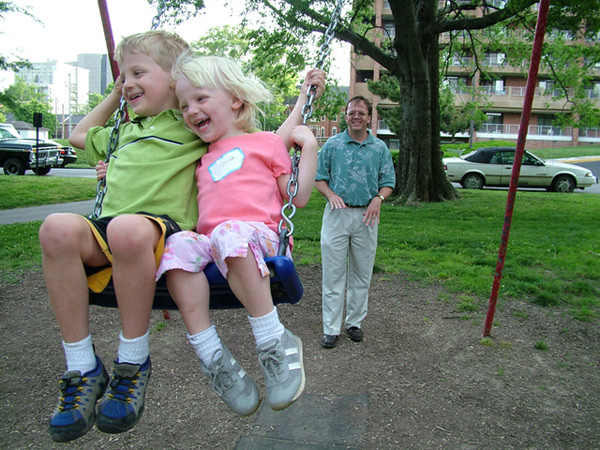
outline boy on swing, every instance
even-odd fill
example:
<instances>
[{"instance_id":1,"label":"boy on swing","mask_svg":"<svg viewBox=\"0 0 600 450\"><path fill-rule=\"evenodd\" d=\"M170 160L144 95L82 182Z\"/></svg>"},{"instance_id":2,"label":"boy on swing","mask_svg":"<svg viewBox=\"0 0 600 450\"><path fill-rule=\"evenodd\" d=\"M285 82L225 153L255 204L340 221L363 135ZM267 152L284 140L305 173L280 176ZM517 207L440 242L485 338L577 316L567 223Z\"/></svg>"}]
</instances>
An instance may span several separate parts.
<instances>
[{"instance_id":1,"label":"boy on swing","mask_svg":"<svg viewBox=\"0 0 600 450\"><path fill-rule=\"evenodd\" d=\"M111 131L103 127L118 107L122 95L135 114L135 119L121 126L118 143L107 170L107 190L100 219L93 220L74 214L52 214L45 220L39 231L44 275L48 292L62 337L67 369L60 381L59 401L50 421L49 431L53 441L66 442L84 435L96 423L98 430L110 433L124 432L135 426L143 413L145 392L151 371L148 330L156 284L154 278L165 240L174 232L193 229L198 216L194 171L198 160L206 151L206 145L184 126L171 78L171 67L181 53L189 48L187 43L174 33L156 30L126 37L118 46L115 53L121 74L112 93L77 125L70 139L71 145L86 149L87 160L92 164L105 157ZM89 303L88 288L98 291L103 290L112 275L121 318L118 353L110 377L94 349L89 329ZM288 146L291 129L301 122L302 98L309 83L323 88L323 72L310 71L294 111L279 131Z\"/></svg>"}]
</instances>

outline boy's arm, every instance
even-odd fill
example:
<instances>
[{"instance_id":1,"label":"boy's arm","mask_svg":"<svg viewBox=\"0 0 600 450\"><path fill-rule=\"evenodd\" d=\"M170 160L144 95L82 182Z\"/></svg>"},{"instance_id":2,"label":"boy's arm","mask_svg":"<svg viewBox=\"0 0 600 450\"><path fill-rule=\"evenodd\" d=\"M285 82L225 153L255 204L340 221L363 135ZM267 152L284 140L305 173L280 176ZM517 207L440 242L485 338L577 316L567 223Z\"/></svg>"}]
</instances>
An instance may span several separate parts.
<instances>
[{"instance_id":1,"label":"boy's arm","mask_svg":"<svg viewBox=\"0 0 600 450\"><path fill-rule=\"evenodd\" d=\"M302 115L308 96L308 86L316 86L316 90L314 100L318 99L324 91L325 85L325 72L316 68L310 70L306 76L296 103L290 115L282 125L278 129L276 132L282 139L288 149L292 147L291 137L292 131L297 125L302 125L303 119Z\"/></svg>"},{"instance_id":2,"label":"boy's arm","mask_svg":"<svg viewBox=\"0 0 600 450\"><path fill-rule=\"evenodd\" d=\"M95 126L104 126L112 116L120 105L121 93L122 84L119 77L112 92L88 114L79 122L72 132L69 138L70 145L80 149L84 149L88 130Z\"/></svg>"}]
</instances>

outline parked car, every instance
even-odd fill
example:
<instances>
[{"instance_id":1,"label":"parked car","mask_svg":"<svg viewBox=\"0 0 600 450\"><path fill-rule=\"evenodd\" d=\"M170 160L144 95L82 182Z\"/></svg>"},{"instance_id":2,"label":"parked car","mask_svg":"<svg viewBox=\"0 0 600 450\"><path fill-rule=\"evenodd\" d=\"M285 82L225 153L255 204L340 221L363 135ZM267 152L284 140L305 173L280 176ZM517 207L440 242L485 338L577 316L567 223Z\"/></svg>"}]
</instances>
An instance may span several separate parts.
<instances>
[{"instance_id":1,"label":"parked car","mask_svg":"<svg viewBox=\"0 0 600 450\"><path fill-rule=\"evenodd\" d=\"M50 141L21 138L14 128L3 126L0 129L0 163L6 175L24 175L26 170L32 170L39 175L45 175L50 172L52 167L59 167L64 163L60 151L61 146L54 142Z\"/></svg>"},{"instance_id":2,"label":"parked car","mask_svg":"<svg viewBox=\"0 0 600 450\"><path fill-rule=\"evenodd\" d=\"M447 158L442 159L449 181L460 183L463 188L470 189L481 189L485 186L497 186L506 187L510 185L513 163L516 149L511 147L492 147L488 148L481 148L464 156ZM523 155L518 184L519 187L544 188L556 192L570 193L576 189L583 189L599 182L590 170L575 165L551 161L545 161L526 150Z\"/></svg>"},{"instance_id":3,"label":"parked car","mask_svg":"<svg viewBox=\"0 0 600 450\"><path fill-rule=\"evenodd\" d=\"M51 142L58 146L60 150L60 155L63 161L60 167L63 168L68 164L76 163L77 157L76 150L69 146L64 146L57 142L49 140L45 142Z\"/></svg>"}]
</instances>

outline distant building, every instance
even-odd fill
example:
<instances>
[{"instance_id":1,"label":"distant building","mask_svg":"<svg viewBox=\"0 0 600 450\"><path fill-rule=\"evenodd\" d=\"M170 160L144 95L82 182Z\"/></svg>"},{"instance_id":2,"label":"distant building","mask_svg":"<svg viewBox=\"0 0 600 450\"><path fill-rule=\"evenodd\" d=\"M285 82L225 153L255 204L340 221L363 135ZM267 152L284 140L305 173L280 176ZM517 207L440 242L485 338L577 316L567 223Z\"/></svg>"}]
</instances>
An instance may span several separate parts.
<instances>
[{"instance_id":1,"label":"distant building","mask_svg":"<svg viewBox=\"0 0 600 450\"><path fill-rule=\"evenodd\" d=\"M14 76L22 78L29 84L34 86L41 93L45 95L48 102L52 108L52 113L57 116L56 127L53 134L57 137L69 138L70 132L80 119L75 113L85 109L89 101L89 93L103 95L113 79L108 55L104 54L79 54L76 62L61 63L56 60L49 60L42 62L32 63L32 68L22 70L15 74L11 72L0 73L0 81L5 89L14 83Z\"/></svg>"},{"instance_id":2,"label":"distant building","mask_svg":"<svg viewBox=\"0 0 600 450\"><path fill-rule=\"evenodd\" d=\"M109 85L113 80L110 65L109 59L107 54L94 54L86 53L77 55L77 62L68 63L74 66L87 69L89 70L89 92L103 95Z\"/></svg>"},{"instance_id":3,"label":"distant building","mask_svg":"<svg viewBox=\"0 0 600 450\"><path fill-rule=\"evenodd\" d=\"M339 114L332 118L329 118L325 116L318 116L313 114L306 125L307 125L317 139L320 146L324 144L327 139L337 134L345 129L340 129L341 125L340 119L343 114L343 108ZM287 107L288 115L290 114L294 107L298 97L294 97L286 100L285 103ZM349 99L348 94L349 90L349 86L340 86L336 89L345 96L346 100ZM297 87L300 89L301 85Z\"/></svg>"},{"instance_id":4,"label":"distant building","mask_svg":"<svg viewBox=\"0 0 600 450\"><path fill-rule=\"evenodd\" d=\"M490 104L486 109L487 120L472 135L474 141L502 140L516 142L523 105L528 72L521 67L509 66L507 55L496 50L487 51L479 58L493 78L488 80L482 79L474 69L475 59L473 55L468 54L470 39L466 39L464 54L456 54L443 81L455 92L455 104L460 105L472 99L473 89L487 96ZM541 68L538 75L527 138L528 148L543 148L595 144L600 143L600 126L593 128L558 127L553 125L555 115L563 111L568 104L565 100L553 96L554 90L548 70ZM373 104L372 129L375 134L386 142L391 149L399 148L399 139L379 116L377 108L395 108L397 104L372 94L368 89L367 82L371 80L378 81L386 69L368 57L352 52L351 59L350 96L361 95L371 99ZM374 25L385 32L373 32L372 40L377 45L381 45L384 38L395 39L394 22L389 0L374 0L373 6L375 14ZM597 64L591 72L592 78L584 94L594 101L600 108L600 68ZM586 42L582 39L566 36L566 42L592 47L595 42ZM455 135L456 140L468 142L470 137L469 132ZM477 15L479 10L475 7L465 11L466 15ZM502 0L494 0L487 3L502 7L506 3ZM480 4L467 0L458 0L456 4L467 3ZM448 0L439 0L440 8L445 6ZM551 31L546 38L553 39L555 31ZM450 136L442 133L440 138L448 140ZM449 37L442 35L439 40L443 42Z\"/></svg>"},{"instance_id":5,"label":"distant building","mask_svg":"<svg viewBox=\"0 0 600 450\"><path fill-rule=\"evenodd\" d=\"M39 130L39 136L38 131L31 123L20 121L11 121L7 123L9 123L14 126L14 127L22 138L30 138L34 139L38 136L40 140L45 140L49 138L49 129L41 127Z\"/></svg>"},{"instance_id":6,"label":"distant building","mask_svg":"<svg viewBox=\"0 0 600 450\"><path fill-rule=\"evenodd\" d=\"M88 99L90 76L90 70L69 64L57 62L57 60L47 60L46 62L40 63L32 63L32 68L21 70L15 75L24 79L26 83L34 86L38 91L46 96L48 102L52 107L53 114L68 114L87 104Z\"/></svg>"}]
</instances>

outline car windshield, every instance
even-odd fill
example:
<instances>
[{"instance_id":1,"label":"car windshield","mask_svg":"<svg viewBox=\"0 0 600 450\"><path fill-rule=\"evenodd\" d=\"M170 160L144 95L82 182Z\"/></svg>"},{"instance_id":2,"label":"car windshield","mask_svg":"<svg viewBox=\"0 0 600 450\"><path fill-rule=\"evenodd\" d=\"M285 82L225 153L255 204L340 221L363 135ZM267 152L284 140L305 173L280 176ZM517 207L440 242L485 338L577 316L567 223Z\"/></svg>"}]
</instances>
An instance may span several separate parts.
<instances>
[{"instance_id":1,"label":"car windshield","mask_svg":"<svg viewBox=\"0 0 600 450\"><path fill-rule=\"evenodd\" d=\"M16 135L9 129L0 127L0 138L3 139L18 139L21 137L17 135Z\"/></svg>"}]
</instances>

